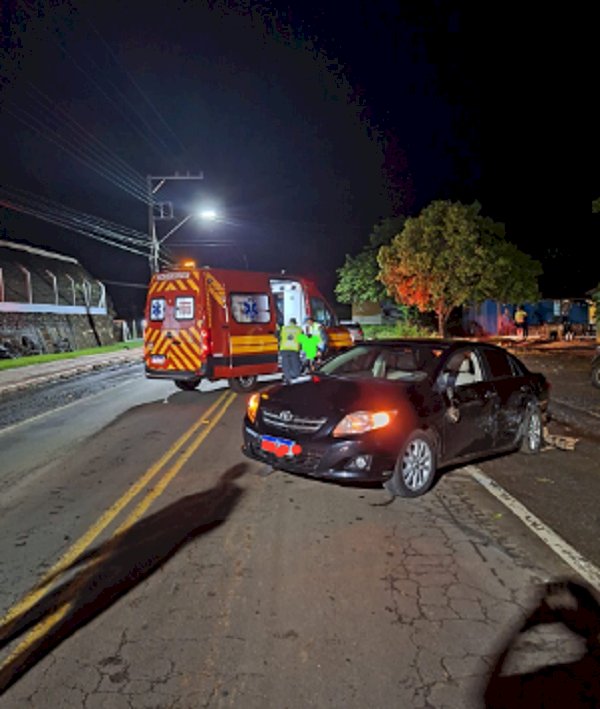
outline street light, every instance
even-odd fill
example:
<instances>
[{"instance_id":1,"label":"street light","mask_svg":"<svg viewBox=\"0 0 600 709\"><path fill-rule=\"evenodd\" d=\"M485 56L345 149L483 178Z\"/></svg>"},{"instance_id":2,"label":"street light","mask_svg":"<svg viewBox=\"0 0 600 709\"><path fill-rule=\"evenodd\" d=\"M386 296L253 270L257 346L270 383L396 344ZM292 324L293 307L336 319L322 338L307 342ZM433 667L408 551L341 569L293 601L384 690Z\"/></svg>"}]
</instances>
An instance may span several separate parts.
<instances>
[{"instance_id":1,"label":"street light","mask_svg":"<svg viewBox=\"0 0 600 709\"><path fill-rule=\"evenodd\" d=\"M205 222L215 222L219 220L220 216L216 210L212 209L201 209L201 210L190 213L180 221L169 231L159 239L156 236L155 227L153 223L154 245L154 265L155 272L158 271L158 261L160 246L171 236L190 220L195 217L200 219Z\"/></svg>"},{"instance_id":2,"label":"street light","mask_svg":"<svg viewBox=\"0 0 600 709\"><path fill-rule=\"evenodd\" d=\"M169 232L159 239L159 244L161 244L174 233L178 230L191 219L195 217L207 222L211 221L212 222L216 221L219 217L218 213L212 209L204 209L197 212L190 213L171 229Z\"/></svg>"}]
</instances>

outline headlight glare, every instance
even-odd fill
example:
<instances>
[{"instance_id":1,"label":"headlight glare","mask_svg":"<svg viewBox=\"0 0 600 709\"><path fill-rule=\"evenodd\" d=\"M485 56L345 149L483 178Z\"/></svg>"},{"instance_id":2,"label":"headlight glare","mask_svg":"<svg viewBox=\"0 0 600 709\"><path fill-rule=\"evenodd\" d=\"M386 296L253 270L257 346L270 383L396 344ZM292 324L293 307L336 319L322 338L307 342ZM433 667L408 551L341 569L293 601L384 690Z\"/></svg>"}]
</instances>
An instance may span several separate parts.
<instances>
[{"instance_id":1,"label":"headlight glare","mask_svg":"<svg viewBox=\"0 0 600 709\"><path fill-rule=\"evenodd\" d=\"M396 413L395 411L379 411L375 412L367 411L357 411L345 416L336 426L332 433L333 437L339 437L362 434L366 432L383 428L389 425L393 419Z\"/></svg>"},{"instance_id":2,"label":"headlight glare","mask_svg":"<svg viewBox=\"0 0 600 709\"><path fill-rule=\"evenodd\" d=\"M247 404L247 415L249 420L253 423L255 422L260 402L260 393L253 393L249 398Z\"/></svg>"}]
</instances>

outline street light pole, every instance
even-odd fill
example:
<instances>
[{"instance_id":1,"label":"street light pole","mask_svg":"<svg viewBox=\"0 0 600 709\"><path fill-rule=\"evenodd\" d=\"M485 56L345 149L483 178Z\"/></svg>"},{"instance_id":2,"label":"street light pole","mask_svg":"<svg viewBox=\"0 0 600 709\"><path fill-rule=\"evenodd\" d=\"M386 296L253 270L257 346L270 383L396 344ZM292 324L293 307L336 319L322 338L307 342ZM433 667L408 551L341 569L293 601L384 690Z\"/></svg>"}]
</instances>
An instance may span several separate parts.
<instances>
[{"instance_id":1,"label":"street light pole","mask_svg":"<svg viewBox=\"0 0 600 709\"><path fill-rule=\"evenodd\" d=\"M160 246L163 241L186 222L192 216L190 215L183 220L163 238L159 240L157 234L155 208L158 204L161 209L161 219L172 219L172 208L169 210L165 210L165 205L155 202L154 196L167 181L190 180L203 180L203 174L201 171L198 175L191 175L189 172L185 175L178 174L166 176L157 176L147 175L147 182L148 204L148 226L150 246L149 260L151 273L159 272Z\"/></svg>"}]
</instances>

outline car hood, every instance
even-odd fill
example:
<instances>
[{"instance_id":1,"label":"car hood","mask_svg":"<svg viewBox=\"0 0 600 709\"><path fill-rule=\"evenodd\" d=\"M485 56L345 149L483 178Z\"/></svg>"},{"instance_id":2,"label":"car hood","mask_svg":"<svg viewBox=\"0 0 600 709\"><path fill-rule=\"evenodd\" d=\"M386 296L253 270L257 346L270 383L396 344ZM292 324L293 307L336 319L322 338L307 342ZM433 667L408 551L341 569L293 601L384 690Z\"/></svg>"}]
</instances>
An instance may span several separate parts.
<instances>
[{"instance_id":1,"label":"car hood","mask_svg":"<svg viewBox=\"0 0 600 709\"><path fill-rule=\"evenodd\" d=\"M360 380L317 375L290 385L277 385L267 390L268 399L264 400L262 405L268 409L280 410L288 409L297 415L328 417L341 415L360 410L386 410L393 409L410 397L410 390L415 385L381 380Z\"/></svg>"}]
</instances>

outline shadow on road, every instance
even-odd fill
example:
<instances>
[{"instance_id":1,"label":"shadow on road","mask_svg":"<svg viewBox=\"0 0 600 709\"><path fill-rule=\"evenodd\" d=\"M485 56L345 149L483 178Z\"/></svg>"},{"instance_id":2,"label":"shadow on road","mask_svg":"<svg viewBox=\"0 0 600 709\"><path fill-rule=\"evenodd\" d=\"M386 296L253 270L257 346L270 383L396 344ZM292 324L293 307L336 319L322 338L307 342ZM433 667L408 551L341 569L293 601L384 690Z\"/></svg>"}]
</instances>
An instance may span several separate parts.
<instances>
[{"instance_id":1,"label":"shadow on road","mask_svg":"<svg viewBox=\"0 0 600 709\"><path fill-rule=\"evenodd\" d=\"M577 581L568 579L550 582L541 588L537 603L520 627L516 629L505 642L495 661L483 695L485 709L592 709L600 706L600 603L590 588ZM521 639L525 637L528 649L544 648L544 641L536 640L532 632L543 626L560 626L583 642L582 652L578 658L552 664L543 663L534 670L505 674L505 665Z\"/></svg>"},{"instance_id":2,"label":"shadow on road","mask_svg":"<svg viewBox=\"0 0 600 709\"><path fill-rule=\"evenodd\" d=\"M78 557L67 569L57 573L56 578L74 572L73 577L45 596L32 607L0 626L0 650L42 622L43 632L38 636L26 636L18 647L0 666L0 695L4 692L38 662L79 629L100 615L114 603L151 575L188 543L223 523L238 503L244 490L234 482L246 472L247 464L241 463L230 468L221 475L215 487L207 491L187 496L136 523L126 530Z\"/></svg>"}]
</instances>

